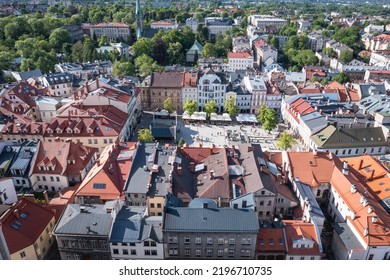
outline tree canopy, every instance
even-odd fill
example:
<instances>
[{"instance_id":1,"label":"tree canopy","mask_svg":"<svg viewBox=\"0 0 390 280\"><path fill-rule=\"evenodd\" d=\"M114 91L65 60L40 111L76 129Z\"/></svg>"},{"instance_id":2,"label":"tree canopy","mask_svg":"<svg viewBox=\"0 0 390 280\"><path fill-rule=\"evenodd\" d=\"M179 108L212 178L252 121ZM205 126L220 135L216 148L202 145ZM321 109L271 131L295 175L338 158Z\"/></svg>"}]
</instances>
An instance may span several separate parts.
<instances>
[{"instance_id":1,"label":"tree canopy","mask_svg":"<svg viewBox=\"0 0 390 280\"><path fill-rule=\"evenodd\" d=\"M144 128L146 129L140 129L138 132L138 138L140 142L145 143L152 143L154 140L154 138L151 132L151 130Z\"/></svg>"},{"instance_id":2,"label":"tree canopy","mask_svg":"<svg viewBox=\"0 0 390 280\"><path fill-rule=\"evenodd\" d=\"M277 147L283 150L287 150L291 148L291 147L297 143L296 139L294 139L292 135L288 132L287 131L283 131L283 132L279 138L278 137L277 143Z\"/></svg>"},{"instance_id":3,"label":"tree canopy","mask_svg":"<svg viewBox=\"0 0 390 280\"><path fill-rule=\"evenodd\" d=\"M237 115L240 109L238 105L236 103L236 99L235 97L231 97L227 99L226 98L225 105L225 109L230 116L231 117L233 117Z\"/></svg>"},{"instance_id":4,"label":"tree canopy","mask_svg":"<svg viewBox=\"0 0 390 280\"><path fill-rule=\"evenodd\" d=\"M211 100L207 102L204 107L204 111L206 112L208 118L210 117L211 113L213 113L217 112L217 104L215 100Z\"/></svg>"},{"instance_id":5,"label":"tree canopy","mask_svg":"<svg viewBox=\"0 0 390 280\"><path fill-rule=\"evenodd\" d=\"M197 102L195 100L191 99L187 99L185 103L183 109L184 107L184 111L185 111L190 115L191 115L195 112L197 111Z\"/></svg>"},{"instance_id":6,"label":"tree canopy","mask_svg":"<svg viewBox=\"0 0 390 280\"><path fill-rule=\"evenodd\" d=\"M278 116L275 110L264 105L261 105L259 109L259 113L257 117L258 121L262 124L263 129L267 130L269 132L273 129L277 127L278 121Z\"/></svg>"}]
</instances>

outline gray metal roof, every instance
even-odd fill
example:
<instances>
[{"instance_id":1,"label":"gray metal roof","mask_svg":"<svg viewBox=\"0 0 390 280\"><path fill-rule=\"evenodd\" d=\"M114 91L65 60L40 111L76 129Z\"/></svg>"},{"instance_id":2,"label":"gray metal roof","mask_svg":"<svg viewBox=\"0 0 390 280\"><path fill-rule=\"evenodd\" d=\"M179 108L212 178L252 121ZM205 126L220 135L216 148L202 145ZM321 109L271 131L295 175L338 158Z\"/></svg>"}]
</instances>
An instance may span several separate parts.
<instances>
[{"instance_id":1,"label":"gray metal roof","mask_svg":"<svg viewBox=\"0 0 390 280\"><path fill-rule=\"evenodd\" d=\"M123 207L119 212L115 220L111 234L110 238L110 242L129 242L134 243L141 242L146 239L151 239L157 242L162 242L162 230L160 226L162 223L162 217L155 217L147 218L143 215L145 215L146 207Z\"/></svg>"},{"instance_id":2,"label":"gray metal roof","mask_svg":"<svg viewBox=\"0 0 390 280\"><path fill-rule=\"evenodd\" d=\"M355 235L346 223L333 223L332 225L335 231L339 236L347 250L349 251L355 249L353 250L360 249L364 249L364 248L358 240Z\"/></svg>"},{"instance_id":3,"label":"gray metal roof","mask_svg":"<svg viewBox=\"0 0 390 280\"><path fill-rule=\"evenodd\" d=\"M154 155L156 152L156 148L155 144L143 144L138 146L137 152L132 165L130 173L129 178L126 183L125 190L126 193L142 193L146 194L147 190L147 185L149 184L150 172L151 168L154 163ZM144 170L144 166L147 166L147 170Z\"/></svg>"},{"instance_id":4,"label":"gray metal roof","mask_svg":"<svg viewBox=\"0 0 390 280\"><path fill-rule=\"evenodd\" d=\"M62 235L81 235L108 236L112 225L112 220L111 213L107 213L105 205L92 205L84 206L76 204L69 204L66 208L59 221L54 231L55 234Z\"/></svg>"},{"instance_id":5,"label":"gray metal roof","mask_svg":"<svg viewBox=\"0 0 390 280\"><path fill-rule=\"evenodd\" d=\"M187 232L230 232L253 233L258 233L259 225L256 213L250 210L244 210L228 208L173 208L167 207L164 219L164 231Z\"/></svg>"},{"instance_id":6,"label":"gray metal roof","mask_svg":"<svg viewBox=\"0 0 390 280\"><path fill-rule=\"evenodd\" d=\"M311 209L309 212L312 217L312 218L316 218L325 219L325 217L319 205L318 204L316 199L311 189L311 187L301 182L300 182L298 178L295 178L294 180L298 190L301 196L305 199L307 198L308 203L311 205Z\"/></svg>"}]
</instances>

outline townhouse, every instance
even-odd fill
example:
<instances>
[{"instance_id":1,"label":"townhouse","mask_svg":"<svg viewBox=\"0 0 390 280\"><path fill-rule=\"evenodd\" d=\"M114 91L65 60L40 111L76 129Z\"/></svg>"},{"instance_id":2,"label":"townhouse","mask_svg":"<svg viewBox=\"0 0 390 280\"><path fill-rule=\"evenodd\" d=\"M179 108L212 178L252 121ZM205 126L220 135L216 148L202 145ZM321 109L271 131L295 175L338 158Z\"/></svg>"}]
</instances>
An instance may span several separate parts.
<instances>
[{"instance_id":1,"label":"townhouse","mask_svg":"<svg viewBox=\"0 0 390 280\"><path fill-rule=\"evenodd\" d=\"M97 148L94 148L85 146L79 142L75 143L70 141L66 142L54 141L56 142L39 142L37 148L36 155L30 165L34 166L30 170L29 175L31 182L31 187L35 190L46 190L52 192L57 192L74 185L81 183L92 166L96 159Z\"/></svg>"},{"instance_id":2,"label":"townhouse","mask_svg":"<svg viewBox=\"0 0 390 280\"><path fill-rule=\"evenodd\" d=\"M229 71L246 70L253 68L253 57L250 53L246 52L229 52L228 56L229 70Z\"/></svg>"},{"instance_id":3,"label":"townhouse","mask_svg":"<svg viewBox=\"0 0 390 280\"><path fill-rule=\"evenodd\" d=\"M104 35L106 36L108 40L119 40L124 41L129 40L130 36L130 25L124 23L104 22L106 23L101 23L93 25L90 26L90 35L93 39L94 37L99 38Z\"/></svg>"},{"instance_id":4,"label":"townhouse","mask_svg":"<svg viewBox=\"0 0 390 280\"><path fill-rule=\"evenodd\" d=\"M211 69L206 69L199 73L198 84L198 103L199 111L202 111L204 107L210 100L214 100L217 104L217 108L218 112L223 112L226 98L226 94L228 82L224 73L218 72Z\"/></svg>"}]
</instances>

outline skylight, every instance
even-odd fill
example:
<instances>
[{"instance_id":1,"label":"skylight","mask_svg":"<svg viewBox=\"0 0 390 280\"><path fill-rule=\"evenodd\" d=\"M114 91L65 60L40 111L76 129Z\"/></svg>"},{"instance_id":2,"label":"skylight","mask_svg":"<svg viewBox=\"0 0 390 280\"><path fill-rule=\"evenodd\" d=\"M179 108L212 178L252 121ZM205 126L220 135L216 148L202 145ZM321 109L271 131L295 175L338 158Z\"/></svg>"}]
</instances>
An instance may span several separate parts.
<instances>
[{"instance_id":1,"label":"skylight","mask_svg":"<svg viewBox=\"0 0 390 280\"><path fill-rule=\"evenodd\" d=\"M105 189L106 188L106 184L102 183L94 183L93 186L94 189Z\"/></svg>"}]
</instances>

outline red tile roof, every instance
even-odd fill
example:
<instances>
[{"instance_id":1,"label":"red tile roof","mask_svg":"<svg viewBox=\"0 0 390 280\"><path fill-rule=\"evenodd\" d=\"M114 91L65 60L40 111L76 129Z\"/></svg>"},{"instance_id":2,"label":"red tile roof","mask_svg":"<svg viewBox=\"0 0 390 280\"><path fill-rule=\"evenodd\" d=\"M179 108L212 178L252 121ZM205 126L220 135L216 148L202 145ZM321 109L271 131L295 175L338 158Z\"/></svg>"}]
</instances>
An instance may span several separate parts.
<instances>
[{"instance_id":1,"label":"red tile roof","mask_svg":"<svg viewBox=\"0 0 390 280\"><path fill-rule=\"evenodd\" d=\"M54 216L53 212L39 205L24 199L22 199L10 208L1 218L0 222L1 222L4 235L8 248L11 254L30 246L34 244L50 222ZM19 219L15 214L15 209L20 214ZM26 214L26 218L22 218L23 214Z\"/></svg>"},{"instance_id":2,"label":"red tile roof","mask_svg":"<svg viewBox=\"0 0 390 280\"><path fill-rule=\"evenodd\" d=\"M80 142L77 143L73 142L43 142L39 142L33 170L34 174L56 174L66 176L81 176L81 173L86 167L94 155L97 151L97 148L87 147ZM51 167L51 170L40 170L40 167ZM70 163L70 161L74 161L74 163Z\"/></svg>"},{"instance_id":3,"label":"red tile roof","mask_svg":"<svg viewBox=\"0 0 390 280\"><path fill-rule=\"evenodd\" d=\"M91 25L90 28L130 28L130 26L129 25L124 23L108 22L103 22L105 23L94 24L96 25Z\"/></svg>"},{"instance_id":4,"label":"red tile roof","mask_svg":"<svg viewBox=\"0 0 390 280\"><path fill-rule=\"evenodd\" d=\"M314 155L313 152L288 152L288 156L290 164L291 174L292 178L299 178L299 181L303 183L312 187L318 187L322 183L329 183L333 169L333 159L329 159L329 154L324 152L317 152L317 155Z\"/></svg>"},{"instance_id":5,"label":"red tile roof","mask_svg":"<svg viewBox=\"0 0 390 280\"><path fill-rule=\"evenodd\" d=\"M314 112L315 111L311 106L311 105L301 98L298 98L296 101L292 102L289 106L288 111L293 118L299 123L299 116Z\"/></svg>"},{"instance_id":6,"label":"red tile roof","mask_svg":"<svg viewBox=\"0 0 390 280\"><path fill-rule=\"evenodd\" d=\"M250 59L254 57L249 53L245 52L229 52L228 58L231 59Z\"/></svg>"},{"instance_id":7,"label":"red tile roof","mask_svg":"<svg viewBox=\"0 0 390 280\"><path fill-rule=\"evenodd\" d=\"M340 159L336 158L334 159L335 165L330 182L332 186L345 203L348 208L355 213L355 217L347 216L348 222L350 222L359 234L362 240L369 246L389 246L390 242L390 217L388 213L379 202L377 193L365 181L365 177L353 168L349 168L349 175L344 175L342 171L343 167L343 163ZM367 201L368 203L365 207L361 202L363 196ZM351 185L354 185L357 191L354 193L351 192ZM367 228L369 233L365 236L364 232ZM373 217L377 218L376 222L371 221ZM369 214L369 207L371 207L371 211Z\"/></svg>"},{"instance_id":8,"label":"red tile roof","mask_svg":"<svg viewBox=\"0 0 390 280\"><path fill-rule=\"evenodd\" d=\"M115 144L107 146L95 164L91 169L77 191L75 196L87 196L98 197L103 201L114 200L121 196L123 191L124 185L129 176L130 171L133 159L133 154L137 147L135 142L130 142L126 143L122 143L116 146ZM105 184L105 189L99 189L94 187L95 184Z\"/></svg>"},{"instance_id":9,"label":"red tile roof","mask_svg":"<svg viewBox=\"0 0 390 280\"><path fill-rule=\"evenodd\" d=\"M268 252L273 252L278 253L276 252L285 253L286 251L286 241L284 237L284 235L283 228L260 228L259 231L257 238L257 250L261 253L265 252L270 253Z\"/></svg>"},{"instance_id":10,"label":"red tile roof","mask_svg":"<svg viewBox=\"0 0 390 280\"><path fill-rule=\"evenodd\" d=\"M319 251L318 241L314 225L313 224L297 220L284 220L283 222L284 224L287 238L288 250L288 255L301 255L320 256L321 254L320 249ZM293 248L293 240L308 239L314 241L314 244L313 248Z\"/></svg>"}]
</instances>

